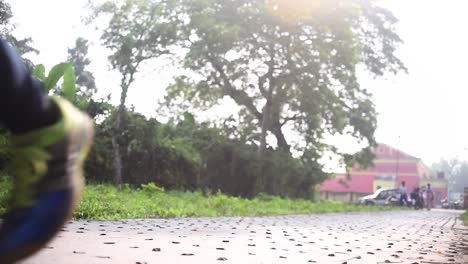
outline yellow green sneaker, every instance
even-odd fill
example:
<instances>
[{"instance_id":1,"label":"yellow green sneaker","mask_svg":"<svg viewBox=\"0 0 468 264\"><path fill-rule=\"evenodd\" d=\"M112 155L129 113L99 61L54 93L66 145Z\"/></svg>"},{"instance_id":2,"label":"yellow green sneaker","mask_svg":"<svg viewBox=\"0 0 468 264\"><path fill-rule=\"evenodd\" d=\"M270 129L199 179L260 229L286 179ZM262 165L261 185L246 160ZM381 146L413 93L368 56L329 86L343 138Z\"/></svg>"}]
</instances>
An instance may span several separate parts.
<instances>
[{"instance_id":1,"label":"yellow green sneaker","mask_svg":"<svg viewBox=\"0 0 468 264\"><path fill-rule=\"evenodd\" d=\"M41 249L47 242L51 240L70 217L79 200L84 185L83 164L92 144L93 134L93 122L88 116L76 109L70 102L55 96L52 100L61 110L61 119L54 125L20 135L15 135L13 139L14 150L13 169L13 188L6 213L3 217L0 229L0 263L12 263L29 256Z\"/></svg>"}]
</instances>

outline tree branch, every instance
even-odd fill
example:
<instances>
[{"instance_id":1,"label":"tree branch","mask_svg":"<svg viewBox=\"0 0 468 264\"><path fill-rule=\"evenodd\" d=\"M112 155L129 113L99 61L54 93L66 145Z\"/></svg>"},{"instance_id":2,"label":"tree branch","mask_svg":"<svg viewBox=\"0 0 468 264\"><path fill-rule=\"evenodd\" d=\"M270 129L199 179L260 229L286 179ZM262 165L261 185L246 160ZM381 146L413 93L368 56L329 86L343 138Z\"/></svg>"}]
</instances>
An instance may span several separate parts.
<instances>
[{"instance_id":1,"label":"tree branch","mask_svg":"<svg viewBox=\"0 0 468 264\"><path fill-rule=\"evenodd\" d=\"M219 80L215 80L216 84L223 88L227 95L228 95L237 103L246 107L258 120L262 120L262 115L257 109L253 102L252 98L247 95L244 91L236 89L232 85L229 78L224 71L221 66L217 63L213 57L209 56L208 59L215 69L220 75L223 82L222 84Z\"/></svg>"},{"instance_id":2,"label":"tree branch","mask_svg":"<svg viewBox=\"0 0 468 264\"><path fill-rule=\"evenodd\" d=\"M280 123L281 127L285 125L286 123L290 121L294 121L298 119L300 115L299 114L295 114L295 115L291 117L287 117Z\"/></svg>"}]
</instances>

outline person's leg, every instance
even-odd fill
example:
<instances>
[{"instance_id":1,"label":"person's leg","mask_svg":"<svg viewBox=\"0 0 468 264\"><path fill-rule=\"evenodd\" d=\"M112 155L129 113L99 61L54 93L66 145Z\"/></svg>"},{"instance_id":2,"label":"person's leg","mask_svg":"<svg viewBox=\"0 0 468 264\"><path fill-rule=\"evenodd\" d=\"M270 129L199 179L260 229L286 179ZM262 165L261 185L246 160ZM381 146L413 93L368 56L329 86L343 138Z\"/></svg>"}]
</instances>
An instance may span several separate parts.
<instances>
[{"instance_id":1,"label":"person's leg","mask_svg":"<svg viewBox=\"0 0 468 264\"><path fill-rule=\"evenodd\" d=\"M410 206L410 205L407 194L404 194L403 201L405 206Z\"/></svg>"},{"instance_id":2,"label":"person's leg","mask_svg":"<svg viewBox=\"0 0 468 264\"><path fill-rule=\"evenodd\" d=\"M51 239L70 216L78 201L84 181L82 174L84 160L91 144L93 133L92 121L85 115L80 112L68 102L57 97L51 99L45 95L42 89L42 83L30 74L13 48L0 39L0 123L12 133L12 146L14 155L9 173L13 179L13 187L6 214L2 216L2 222L0 228L0 263L12 263L24 258L38 251Z\"/></svg>"}]
</instances>

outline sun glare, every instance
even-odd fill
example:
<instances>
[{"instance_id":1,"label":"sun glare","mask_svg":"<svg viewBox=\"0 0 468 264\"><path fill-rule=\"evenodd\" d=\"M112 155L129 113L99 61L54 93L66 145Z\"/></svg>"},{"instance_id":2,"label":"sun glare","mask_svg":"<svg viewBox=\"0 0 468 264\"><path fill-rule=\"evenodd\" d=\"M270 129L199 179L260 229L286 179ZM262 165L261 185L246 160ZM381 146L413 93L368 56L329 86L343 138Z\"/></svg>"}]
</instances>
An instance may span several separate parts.
<instances>
[{"instance_id":1,"label":"sun glare","mask_svg":"<svg viewBox=\"0 0 468 264\"><path fill-rule=\"evenodd\" d=\"M291 24L297 23L299 21L310 20L320 13L325 12L330 4L326 2L333 2L335 1L313 0L267 0L266 3L267 10L275 17L284 23Z\"/></svg>"}]
</instances>

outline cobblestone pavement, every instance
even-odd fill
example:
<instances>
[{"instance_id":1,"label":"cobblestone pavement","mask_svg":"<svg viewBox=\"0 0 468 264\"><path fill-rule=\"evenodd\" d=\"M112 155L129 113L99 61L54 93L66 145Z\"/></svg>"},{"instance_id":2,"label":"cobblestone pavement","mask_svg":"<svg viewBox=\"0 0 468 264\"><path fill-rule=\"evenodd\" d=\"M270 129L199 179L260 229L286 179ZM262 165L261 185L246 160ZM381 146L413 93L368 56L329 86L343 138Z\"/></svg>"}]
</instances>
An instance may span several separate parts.
<instances>
[{"instance_id":1,"label":"cobblestone pavement","mask_svg":"<svg viewBox=\"0 0 468 264\"><path fill-rule=\"evenodd\" d=\"M468 263L468 230L457 218L462 211L434 210L432 211L408 211L287 216L269 217L199 218L175 219L154 219L119 221L71 221L53 242L37 255L24 262L28 264L72 263L188 263L243 263L367 263Z\"/></svg>"}]
</instances>

